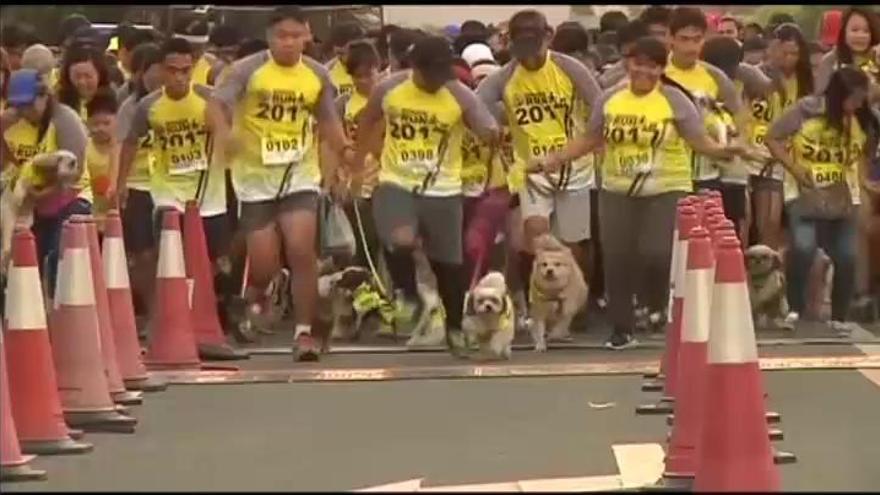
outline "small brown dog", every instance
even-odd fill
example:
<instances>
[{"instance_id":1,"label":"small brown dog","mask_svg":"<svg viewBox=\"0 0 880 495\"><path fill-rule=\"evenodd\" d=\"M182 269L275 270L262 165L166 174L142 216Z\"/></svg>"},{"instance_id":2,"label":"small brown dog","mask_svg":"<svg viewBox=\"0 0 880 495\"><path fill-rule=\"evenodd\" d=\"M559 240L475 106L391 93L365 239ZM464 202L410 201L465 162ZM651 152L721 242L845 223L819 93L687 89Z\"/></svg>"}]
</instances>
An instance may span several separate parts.
<instances>
[{"instance_id":1,"label":"small brown dog","mask_svg":"<svg viewBox=\"0 0 880 495\"><path fill-rule=\"evenodd\" d=\"M569 248L551 235L544 235L535 240L536 254L529 288L530 302L531 333L535 344L535 351L542 352L547 350L546 339L549 326L549 338L560 339L569 336L569 327L573 318L587 302L589 290L582 272Z\"/></svg>"},{"instance_id":2,"label":"small brown dog","mask_svg":"<svg viewBox=\"0 0 880 495\"><path fill-rule=\"evenodd\" d=\"M793 330L793 325L785 319L789 312L789 307L786 294L786 283L783 268L782 257L778 252L765 245L755 245L745 251L745 261L749 279L749 294L754 324L758 328Z\"/></svg>"}]
</instances>

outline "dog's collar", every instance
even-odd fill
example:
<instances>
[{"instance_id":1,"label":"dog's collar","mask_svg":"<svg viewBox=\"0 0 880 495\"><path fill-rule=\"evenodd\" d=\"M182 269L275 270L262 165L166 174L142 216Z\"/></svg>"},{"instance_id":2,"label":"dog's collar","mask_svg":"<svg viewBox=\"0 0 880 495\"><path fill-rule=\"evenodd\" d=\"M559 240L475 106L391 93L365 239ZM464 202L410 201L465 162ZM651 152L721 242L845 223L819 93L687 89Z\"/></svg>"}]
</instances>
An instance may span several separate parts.
<instances>
[{"instance_id":1,"label":"dog's collar","mask_svg":"<svg viewBox=\"0 0 880 495\"><path fill-rule=\"evenodd\" d=\"M562 312L562 307L563 300L560 296L553 297L549 297L542 291L538 288L532 285L531 290L530 299L533 301L538 299L549 302L553 302L558 303L557 312Z\"/></svg>"}]
</instances>

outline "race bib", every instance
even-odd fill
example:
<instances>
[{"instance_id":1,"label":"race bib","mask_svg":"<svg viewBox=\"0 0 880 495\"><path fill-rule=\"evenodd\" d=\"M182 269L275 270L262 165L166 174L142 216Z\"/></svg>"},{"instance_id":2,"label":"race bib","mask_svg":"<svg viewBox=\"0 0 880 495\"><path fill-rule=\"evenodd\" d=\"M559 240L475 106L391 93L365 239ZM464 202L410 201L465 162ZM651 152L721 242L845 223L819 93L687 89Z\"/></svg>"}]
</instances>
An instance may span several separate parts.
<instances>
[{"instance_id":1,"label":"race bib","mask_svg":"<svg viewBox=\"0 0 880 495\"><path fill-rule=\"evenodd\" d=\"M633 178L640 174L650 174L654 168L650 150L640 150L635 149L631 150L623 150L618 153L617 160L618 175L629 178Z\"/></svg>"},{"instance_id":2,"label":"race bib","mask_svg":"<svg viewBox=\"0 0 880 495\"><path fill-rule=\"evenodd\" d=\"M405 148L400 151L399 162L402 168L406 170L408 174L416 178L420 179L432 173L436 170L438 163L438 159L436 151L430 148Z\"/></svg>"},{"instance_id":3,"label":"race bib","mask_svg":"<svg viewBox=\"0 0 880 495\"><path fill-rule=\"evenodd\" d=\"M263 164L267 166L286 166L292 164L300 163L303 159L305 154L302 144L297 137L283 137L275 136L261 138L261 154Z\"/></svg>"},{"instance_id":4,"label":"race bib","mask_svg":"<svg viewBox=\"0 0 880 495\"><path fill-rule=\"evenodd\" d=\"M845 182L845 172L842 166L835 164L814 164L811 168L811 173L813 182L817 188L824 188L840 182Z\"/></svg>"},{"instance_id":5,"label":"race bib","mask_svg":"<svg viewBox=\"0 0 880 495\"><path fill-rule=\"evenodd\" d=\"M530 139L529 144L529 153L531 158L541 158L553 153L561 151L565 148L568 140L565 136L550 136L540 139Z\"/></svg>"},{"instance_id":6,"label":"race bib","mask_svg":"<svg viewBox=\"0 0 880 495\"><path fill-rule=\"evenodd\" d=\"M208 166L207 160L204 153L199 148L179 153L171 153L169 161L169 175L182 175L200 171L206 170Z\"/></svg>"}]
</instances>

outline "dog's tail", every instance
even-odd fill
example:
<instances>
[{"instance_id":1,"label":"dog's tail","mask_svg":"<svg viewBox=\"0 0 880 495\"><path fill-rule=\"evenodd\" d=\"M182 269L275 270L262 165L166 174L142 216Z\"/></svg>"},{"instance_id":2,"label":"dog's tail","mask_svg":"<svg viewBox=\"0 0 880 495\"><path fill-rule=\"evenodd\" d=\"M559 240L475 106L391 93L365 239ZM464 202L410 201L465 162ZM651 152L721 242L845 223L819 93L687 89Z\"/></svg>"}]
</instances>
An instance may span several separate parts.
<instances>
[{"instance_id":1,"label":"dog's tail","mask_svg":"<svg viewBox=\"0 0 880 495\"><path fill-rule=\"evenodd\" d=\"M536 250L543 251L564 251L568 249L564 244L555 237L549 234L544 234L535 239L534 244Z\"/></svg>"}]
</instances>

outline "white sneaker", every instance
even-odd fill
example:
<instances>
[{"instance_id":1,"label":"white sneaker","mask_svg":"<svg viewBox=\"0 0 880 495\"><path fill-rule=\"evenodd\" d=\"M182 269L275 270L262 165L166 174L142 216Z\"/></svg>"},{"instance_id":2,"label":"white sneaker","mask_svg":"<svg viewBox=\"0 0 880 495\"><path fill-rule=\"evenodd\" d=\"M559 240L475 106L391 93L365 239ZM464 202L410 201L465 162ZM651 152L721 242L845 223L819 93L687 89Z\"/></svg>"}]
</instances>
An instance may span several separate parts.
<instances>
[{"instance_id":1,"label":"white sneaker","mask_svg":"<svg viewBox=\"0 0 880 495\"><path fill-rule=\"evenodd\" d=\"M793 324L798 322L800 317L798 313L793 311L788 313L788 314L785 318L785 322Z\"/></svg>"}]
</instances>

